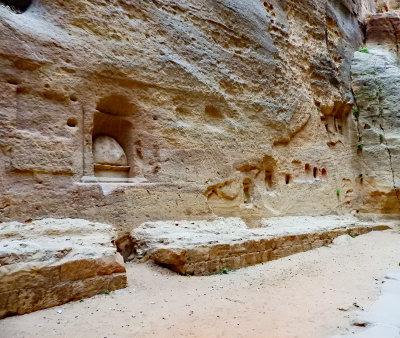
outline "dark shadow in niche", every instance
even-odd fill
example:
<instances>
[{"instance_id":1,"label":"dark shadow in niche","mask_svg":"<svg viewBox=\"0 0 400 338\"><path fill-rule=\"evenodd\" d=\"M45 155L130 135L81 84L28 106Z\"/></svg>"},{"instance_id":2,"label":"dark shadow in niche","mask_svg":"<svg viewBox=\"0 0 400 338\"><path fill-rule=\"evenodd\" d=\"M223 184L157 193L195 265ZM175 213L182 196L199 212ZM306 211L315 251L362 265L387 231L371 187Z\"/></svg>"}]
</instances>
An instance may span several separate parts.
<instances>
[{"instance_id":1,"label":"dark shadow in niche","mask_svg":"<svg viewBox=\"0 0 400 338\"><path fill-rule=\"evenodd\" d=\"M243 181L243 185L244 199L244 203L250 203L251 201L250 189L251 189L252 182L250 178L245 178Z\"/></svg>"},{"instance_id":2,"label":"dark shadow in niche","mask_svg":"<svg viewBox=\"0 0 400 338\"><path fill-rule=\"evenodd\" d=\"M9 7L18 13L22 13L26 11L32 3L32 0L0 0L0 4L1 3Z\"/></svg>"},{"instance_id":3,"label":"dark shadow in niche","mask_svg":"<svg viewBox=\"0 0 400 338\"><path fill-rule=\"evenodd\" d=\"M265 183L268 188L272 188L273 183L272 180L272 175L273 175L271 171L266 170L265 173Z\"/></svg>"},{"instance_id":4,"label":"dark shadow in niche","mask_svg":"<svg viewBox=\"0 0 400 338\"><path fill-rule=\"evenodd\" d=\"M224 115L223 115L218 107L210 105L207 105L205 108L205 114L211 117L220 119L224 117Z\"/></svg>"}]
</instances>

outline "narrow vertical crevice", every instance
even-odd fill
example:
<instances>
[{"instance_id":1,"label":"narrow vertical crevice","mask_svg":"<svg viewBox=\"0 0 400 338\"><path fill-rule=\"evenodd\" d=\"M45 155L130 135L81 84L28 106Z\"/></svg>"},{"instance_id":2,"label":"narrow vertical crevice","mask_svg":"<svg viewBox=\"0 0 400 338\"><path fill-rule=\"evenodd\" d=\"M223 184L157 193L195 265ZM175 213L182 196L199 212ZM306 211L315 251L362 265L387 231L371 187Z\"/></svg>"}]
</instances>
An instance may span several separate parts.
<instances>
[{"instance_id":1,"label":"narrow vertical crevice","mask_svg":"<svg viewBox=\"0 0 400 338\"><path fill-rule=\"evenodd\" d=\"M83 105L81 103L82 117L81 133L82 141L82 177L85 176L85 110Z\"/></svg>"},{"instance_id":2,"label":"narrow vertical crevice","mask_svg":"<svg viewBox=\"0 0 400 338\"><path fill-rule=\"evenodd\" d=\"M365 45L367 41L367 25L365 23L361 23L360 25L362 34L363 34L363 44Z\"/></svg>"},{"instance_id":3,"label":"narrow vertical crevice","mask_svg":"<svg viewBox=\"0 0 400 338\"><path fill-rule=\"evenodd\" d=\"M357 130L357 134L358 142L361 142L362 140L360 129L360 125L359 118L360 108L357 102L357 100L354 92L352 86L351 88L351 92L353 96L354 101L354 105L356 110L353 110L353 112L358 112L354 114L353 115L356 121ZM349 80L352 81L352 78Z\"/></svg>"}]
</instances>

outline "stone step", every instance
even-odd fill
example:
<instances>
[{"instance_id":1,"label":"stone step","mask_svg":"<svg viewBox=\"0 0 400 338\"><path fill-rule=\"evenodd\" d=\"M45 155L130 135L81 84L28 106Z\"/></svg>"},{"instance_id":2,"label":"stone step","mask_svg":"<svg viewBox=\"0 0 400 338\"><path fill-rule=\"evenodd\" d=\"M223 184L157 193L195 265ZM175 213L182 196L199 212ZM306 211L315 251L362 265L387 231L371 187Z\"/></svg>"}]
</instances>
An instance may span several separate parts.
<instances>
[{"instance_id":1,"label":"stone step","mask_svg":"<svg viewBox=\"0 0 400 338\"><path fill-rule=\"evenodd\" d=\"M301 252L331 244L336 237L346 234L357 236L372 231L389 229L396 226L399 222L386 220L376 221L362 221L350 216L334 216L308 217L282 217L262 220L263 226L259 228L249 229L240 218L221 218L213 222L203 221L146 222L131 233L136 252L141 258L153 260L157 264L168 268L181 274L198 275L206 275L218 273L225 269L232 270L270 261Z\"/></svg>"}]
</instances>

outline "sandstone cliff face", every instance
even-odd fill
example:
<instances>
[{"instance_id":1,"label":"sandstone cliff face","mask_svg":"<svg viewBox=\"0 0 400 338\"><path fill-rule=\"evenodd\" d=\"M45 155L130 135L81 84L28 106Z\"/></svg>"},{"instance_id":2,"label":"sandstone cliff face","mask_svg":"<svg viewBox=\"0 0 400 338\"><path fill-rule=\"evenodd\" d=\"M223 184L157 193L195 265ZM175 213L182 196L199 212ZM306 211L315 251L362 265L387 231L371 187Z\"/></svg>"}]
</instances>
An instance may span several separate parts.
<instances>
[{"instance_id":1,"label":"sandstone cliff face","mask_svg":"<svg viewBox=\"0 0 400 338\"><path fill-rule=\"evenodd\" d=\"M400 77L398 37L400 33L400 15L394 11L388 13L372 15L367 22L367 49L356 53L352 66L352 84L356 100L357 107L355 111L357 120L357 127L359 135L359 155L360 187L363 200L362 210L368 212L400 213L400 207L400 120L399 107Z\"/></svg>"},{"instance_id":2,"label":"sandstone cliff face","mask_svg":"<svg viewBox=\"0 0 400 338\"><path fill-rule=\"evenodd\" d=\"M362 211L363 199L359 180L358 123L351 113L354 103L351 88L350 67L353 54L363 43L363 32L360 23L365 14L373 9L372 2L331 0L279 1L234 0L169 1L165 0L143 1L113 0L57 1L37 0L23 14L17 14L4 7L0 7L0 131L0 220L42 217L79 217L113 224L123 234L147 220L178 219L208 219L216 216L240 216L250 225L257 226L260 218L280 215L344 213ZM94 158L93 149L99 149L101 160ZM392 212L384 207L376 207L376 212ZM104 137L115 139L105 143Z\"/></svg>"}]
</instances>

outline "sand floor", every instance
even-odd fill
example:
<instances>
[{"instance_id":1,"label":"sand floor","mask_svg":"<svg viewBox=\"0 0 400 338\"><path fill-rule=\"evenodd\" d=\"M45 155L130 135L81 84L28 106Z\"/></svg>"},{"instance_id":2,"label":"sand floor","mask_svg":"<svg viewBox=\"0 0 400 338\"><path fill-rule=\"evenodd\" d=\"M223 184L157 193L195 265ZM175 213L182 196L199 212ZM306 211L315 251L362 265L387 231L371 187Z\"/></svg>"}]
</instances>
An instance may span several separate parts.
<instances>
[{"instance_id":1,"label":"sand floor","mask_svg":"<svg viewBox=\"0 0 400 338\"><path fill-rule=\"evenodd\" d=\"M126 289L18 317L11 317L0 321L0 337L108 337L240 337L330 337L342 334L359 333L367 329L352 325L362 311L368 312L380 295L388 273L400 273L400 233L398 230L375 232L354 238L346 235L338 238L333 245L252 267L230 272L229 274L204 277L189 277L176 275L168 270L149 264L127 263L129 285Z\"/></svg>"}]
</instances>

